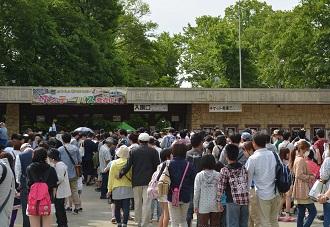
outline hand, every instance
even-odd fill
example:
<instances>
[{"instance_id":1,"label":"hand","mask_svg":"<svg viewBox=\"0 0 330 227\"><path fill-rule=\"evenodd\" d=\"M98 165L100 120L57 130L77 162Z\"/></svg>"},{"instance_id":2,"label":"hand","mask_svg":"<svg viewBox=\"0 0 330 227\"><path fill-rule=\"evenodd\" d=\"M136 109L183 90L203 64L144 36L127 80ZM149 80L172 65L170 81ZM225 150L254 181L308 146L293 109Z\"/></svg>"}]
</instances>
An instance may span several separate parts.
<instances>
[{"instance_id":1,"label":"hand","mask_svg":"<svg viewBox=\"0 0 330 227\"><path fill-rule=\"evenodd\" d=\"M324 194L320 194L317 199L318 199L318 202L322 204L327 202L327 198Z\"/></svg>"},{"instance_id":2,"label":"hand","mask_svg":"<svg viewBox=\"0 0 330 227\"><path fill-rule=\"evenodd\" d=\"M112 192L107 192L107 193L106 197L109 198L111 197Z\"/></svg>"},{"instance_id":3,"label":"hand","mask_svg":"<svg viewBox=\"0 0 330 227\"><path fill-rule=\"evenodd\" d=\"M310 181L314 181L315 180L315 176L314 175L310 175L309 179L310 177Z\"/></svg>"},{"instance_id":4,"label":"hand","mask_svg":"<svg viewBox=\"0 0 330 227\"><path fill-rule=\"evenodd\" d=\"M199 213L199 209L198 208L194 208L194 213L198 214Z\"/></svg>"},{"instance_id":5,"label":"hand","mask_svg":"<svg viewBox=\"0 0 330 227\"><path fill-rule=\"evenodd\" d=\"M221 203L219 201L218 205L218 209L220 212L224 212L224 209Z\"/></svg>"}]
</instances>

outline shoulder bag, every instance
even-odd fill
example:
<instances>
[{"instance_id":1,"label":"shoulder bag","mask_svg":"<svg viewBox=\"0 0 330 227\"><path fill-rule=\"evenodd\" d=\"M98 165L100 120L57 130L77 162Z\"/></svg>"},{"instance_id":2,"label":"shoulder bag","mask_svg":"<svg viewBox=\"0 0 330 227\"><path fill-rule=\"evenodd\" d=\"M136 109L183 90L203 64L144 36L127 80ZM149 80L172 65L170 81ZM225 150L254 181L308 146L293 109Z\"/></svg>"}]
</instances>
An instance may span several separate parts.
<instances>
[{"instance_id":1,"label":"shoulder bag","mask_svg":"<svg viewBox=\"0 0 330 227\"><path fill-rule=\"evenodd\" d=\"M75 168L75 170L77 177L81 177L82 175L82 167L81 165L77 163L77 164L75 163L72 157L65 146L63 146L66 152Z\"/></svg>"}]
</instances>

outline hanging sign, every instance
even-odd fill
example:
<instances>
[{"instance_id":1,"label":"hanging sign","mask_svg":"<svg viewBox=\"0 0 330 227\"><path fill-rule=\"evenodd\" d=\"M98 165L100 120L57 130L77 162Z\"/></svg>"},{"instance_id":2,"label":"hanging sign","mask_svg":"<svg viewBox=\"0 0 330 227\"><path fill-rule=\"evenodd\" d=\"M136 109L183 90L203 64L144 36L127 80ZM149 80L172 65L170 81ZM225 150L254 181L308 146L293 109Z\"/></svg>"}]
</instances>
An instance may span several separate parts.
<instances>
[{"instance_id":1,"label":"hanging sign","mask_svg":"<svg viewBox=\"0 0 330 227\"><path fill-rule=\"evenodd\" d=\"M242 105L240 104L233 104L221 103L218 103L214 104L209 104L209 112L242 112Z\"/></svg>"}]
</instances>

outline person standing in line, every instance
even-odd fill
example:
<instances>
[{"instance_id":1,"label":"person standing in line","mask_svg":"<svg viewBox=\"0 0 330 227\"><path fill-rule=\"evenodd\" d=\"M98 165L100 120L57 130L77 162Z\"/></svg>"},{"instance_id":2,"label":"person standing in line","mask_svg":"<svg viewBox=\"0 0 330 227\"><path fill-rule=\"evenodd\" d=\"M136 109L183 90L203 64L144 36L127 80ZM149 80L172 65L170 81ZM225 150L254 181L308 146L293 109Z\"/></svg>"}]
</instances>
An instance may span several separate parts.
<instances>
[{"instance_id":1,"label":"person standing in line","mask_svg":"<svg viewBox=\"0 0 330 227\"><path fill-rule=\"evenodd\" d=\"M273 152L265 148L268 141L269 136L265 134L261 133L256 133L253 137L252 143L255 151L249 158L246 164L246 168L248 172L249 180L249 186L251 186L253 181L255 186L256 192L257 207L258 217L256 221L257 226L266 227L279 227L278 220L278 213L280 206L280 195L276 192L275 187L275 169L277 162Z\"/></svg>"},{"instance_id":2,"label":"person standing in line","mask_svg":"<svg viewBox=\"0 0 330 227\"><path fill-rule=\"evenodd\" d=\"M251 227L255 227L256 225L258 213L257 210L257 202L256 195L255 186L254 182L251 183L249 194L249 217L248 226ZM252 141L248 141L243 143L242 148L246 157L246 158L250 158L250 156L252 156L254 152Z\"/></svg>"},{"instance_id":3,"label":"person standing in line","mask_svg":"<svg viewBox=\"0 0 330 227\"><path fill-rule=\"evenodd\" d=\"M26 214L27 204L28 192L26 174L26 170L28 166L32 163L32 157L33 151L30 144L26 143L22 144L20 149L22 152L17 157L15 161L15 167L16 181L19 185L20 189L20 194L22 211L23 221L23 227L30 227L30 223L29 218Z\"/></svg>"},{"instance_id":4,"label":"person standing in line","mask_svg":"<svg viewBox=\"0 0 330 227\"><path fill-rule=\"evenodd\" d=\"M171 182L168 194L168 204L171 222L171 227L180 227L178 226L186 227L188 226L186 218L186 215L188 211L190 199L193 195L193 188L195 176L195 171L194 167L190 162L186 160L187 147L185 144L175 143L172 148L173 159L171 160L168 168ZM173 193L174 189L179 188L181 181L182 183L181 190L179 191L178 206L175 206L174 201ZM186 167L188 169L184 175Z\"/></svg>"},{"instance_id":5,"label":"person standing in line","mask_svg":"<svg viewBox=\"0 0 330 227\"><path fill-rule=\"evenodd\" d=\"M176 138L175 134L175 130L174 128L170 128L167 135L163 137L163 139L160 145L160 146L162 149L166 148L170 148L172 144L175 140Z\"/></svg>"},{"instance_id":6,"label":"person standing in line","mask_svg":"<svg viewBox=\"0 0 330 227\"><path fill-rule=\"evenodd\" d=\"M68 227L68 222L65 209L65 199L71 196L71 192L68 175L67 168L67 167L61 160L59 151L56 149L50 149L48 153L48 157L51 164L55 169L58 177L57 188L55 197L54 202L56 212L55 213L58 227Z\"/></svg>"},{"instance_id":7,"label":"person standing in line","mask_svg":"<svg viewBox=\"0 0 330 227\"><path fill-rule=\"evenodd\" d=\"M32 162L27 168L26 172L27 178L27 183L29 190L29 194L31 189L34 184L42 182L47 183L49 196L51 201L53 201L58 180L56 172L54 168L47 164L47 151L43 148L38 148L33 151L33 155ZM43 216L35 215L29 213L29 209L27 209L27 215L29 216L30 222L32 227L49 227L52 225L52 214ZM28 201L30 203L30 197ZM30 204L27 205L30 207ZM41 225L42 222L42 226Z\"/></svg>"},{"instance_id":8,"label":"person standing in line","mask_svg":"<svg viewBox=\"0 0 330 227\"><path fill-rule=\"evenodd\" d=\"M132 182L131 180L132 174L131 170L123 177L119 179L116 178L123 167L127 164L127 160L129 156L129 150L126 145L122 145L117 149L116 153L117 159L113 161L110 168L108 186L108 195L111 196L114 201L115 205L115 216L118 227L126 227L128 222L129 216L130 200L133 196ZM121 214L121 209L123 212L123 220Z\"/></svg>"},{"instance_id":9,"label":"person standing in line","mask_svg":"<svg viewBox=\"0 0 330 227\"><path fill-rule=\"evenodd\" d=\"M89 186L95 183L94 182L93 176L95 175L93 159L93 155L97 152L98 145L93 141L93 133L89 132L87 135L87 139L83 141L84 145L84 155L82 158L82 166L83 170L84 180L86 182L86 186Z\"/></svg>"},{"instance_id":10,"label":"person standing in line","mask_svg":"<svg viewBox=\"0 0 330 227\"><path fill-rule=\"evenodd\" d=\"M247 171L243 165L238 162L238 158L239 150L237 146L232 144L228 144L225 149L227 154L226 157L228 165L221 169L220 174L218 189L218 198L219 210L223 211L221 200L222 194L226 192L227 201L226 202L226 224L231 227L248 227L249 211L248 205L249 201L249 197L248 176Z\"/></svg>"},{"instance_id":11,"label":"person standing in line","mask_svg":"<svg viewBox=\"0 0 330 227\"><path fill-rule=\"evenodd\" d=\"M325 227L329 227L330 225L330 198L329 200L330 194L330 158L329 154L326 154L325 157L326 157L324 160L320 170L320 179L324 182L326 183L326 187L328 190L328 196L324 195L321 195L320 198L323 202L324 221L323 226ZM325 151L325 152L329 152L329 150Z\"/></svg>"},{"instance_id":12,"label":"person standing in line","mask_svg":"<svg viewBox=\"0 0 330 227\"><path fill-rule=\"evenodd\" d=\"M6 126L4 122L0 122L0 145L2 145L6 147L8 140L8 132Z\"/></svg>"},{"instance_id":13,"label":"person standing in line","mask_svg":"<svg viewBox=\"0 0 330 227\"><path fill-rule=\"evenodd\" d=\"M132 167L132 184L134 195L134 200L135 222L140 226L145 227L149 226L151 210L151 199L147 195L147 191L148 185L151 179L153 174L156 170L160 162L158 152L154 149L148 146L148 143L150 138L149 134L145 133L141 133L138 138L140 145L137 149L135 149L130 152L130 156L124 168L120 171L119 178L124 177L129 171Z\"/></svg>"},{"instance_id":14,"label":"person standing in line","mask_svg":"<svg viewBox=\"0 0 330 227\"><path fill-rule=\"evenodd\" d=\"M78 194L77 184L78 178L75 168L75 165L80 164L82 160L78 149L79 148L74 145L70 144L71 139L71 135L68 133L64 133L62 136L63 144L64 142L63 146L58 149L62 162L67 166L69 181L71 192L71 196L75 207L73 211L74 211L74 214L78 214L79 209L81 208L80 205L81 203ZM72 207L67 208L68 212L72 211Z\"/></svg>"},{"instance_id":15,"label":"person standing in line","mask_svg":"<svg viewBox=\"0 0 330 227\"><path fill-rule=\"evenodd\" d=\"M100 162L99 168L102 176L101 193L100 199L106 199L107 190L108 176L109 175L108 172L104 172L104 170L108 164L111 160L111 156L110 149L114 144L114 142L112 138L107 138L104 142L104 144L100 147L99 152L99 164Z\"/></svg>"},{"instance_id":16,"label":"person standing in line","mask_svg":"<svg viewBox=\"0 0 330 227\"><path fill-rule=\"evenodd\" d=\"M202 157L201 161L201 165L203 170L201 172L197 173L194 184L194 211L198 216L198 226L201 227L208 226L215 227L220 225L220 211L217 205L217 188L219 180L220 174L219 172L215 171L215 167L216 163L213 155L209 154ZM210 223L210 225L207 224Z\"/></svg>"},{"instance_id":17,"label":"person standing in line","mask_svg":"<svg viewBox=\"0 0 330 227\"><path fill-rule=\"evenodd\" d=\"M3 226L10 226L11 220L11 216L13 209L14 200L15 192L15 182L14 175L9 162L7 158L2 159L1 157L0 162L0 225Z\"/></svg>"},{"instance_id":18,"label":"person standing in line","mask_svg":"<svg viewBox=\"0 0 330 227\"><path fill-rule=\"evenodd\" d=\"M160 203L161 210L161 214L159 219L159 223L158 227L167 227L169 222L169 211L168 206L167 195L165 195L158 198L158 202ZM157 167L157 171L160 171L164 162L166 162L168 166L169 161L172 159L172 150L169 148L165 149L163 149L160 154L161 159L162 163Z\"/></svg>"},{"instance_id":19,"label":"person standing in line","mask_svg":"<svg viewBox=\"0 0 330 227\"><path fill-rule=\"evenodd\" d=\"M312 225L314 219L315 219L317 212L315 205L313 201L309 199L308 192L309 194L310 185L315 179L314 175L309 172L308 169L307 164L305 160L308 157L309 153L310 144L304 140L300 140L297 145L297 156L295 159L293 167L293 171L295 178L293 189L293 197L297 206L298 210L297 225L298 226L308 227ZM307 208L308 214L307 218L305 218L305 212Z\"/></svg>"}]
</instances>

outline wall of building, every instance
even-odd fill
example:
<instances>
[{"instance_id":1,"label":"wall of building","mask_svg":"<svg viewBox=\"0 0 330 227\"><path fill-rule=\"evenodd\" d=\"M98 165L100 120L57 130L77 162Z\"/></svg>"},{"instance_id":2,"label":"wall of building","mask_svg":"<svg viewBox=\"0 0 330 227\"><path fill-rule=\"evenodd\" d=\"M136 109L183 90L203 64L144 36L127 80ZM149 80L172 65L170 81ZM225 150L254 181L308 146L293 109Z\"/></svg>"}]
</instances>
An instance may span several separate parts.
<instances>
[{"instance_id":1,"label":"wall of building","mask_svg":"<svg viewBox=\"0 0 330 227\"><path fill-rule=\"evenodd\" d=\"M311 129L319 127L330 129L330 105L246 105L248 104L242 105L242 112L226 113L216 112L218 113L209 113L209 105L205 104L192 104L192 113L191 121L192 129L196 129L206 127L218 126L223 129L226 126L234 126L239 129L243 129L249 126L254 127L252 126L258 127L261 129L269 129L273 127L278 127L288 129L296 128L301 126L307 129Z\"/></svg>"},{"instance_id":2,"label":"wall of building","mask_svg":"<svg viewBox=\"0 0 330 227\"><path fill-rule=\"evenodd\" d=\"M18 104L7 104L6 109L6 125L8 132L9 135L19 132L20 126L20 105Z\"/></svg>"}]
</instances>

